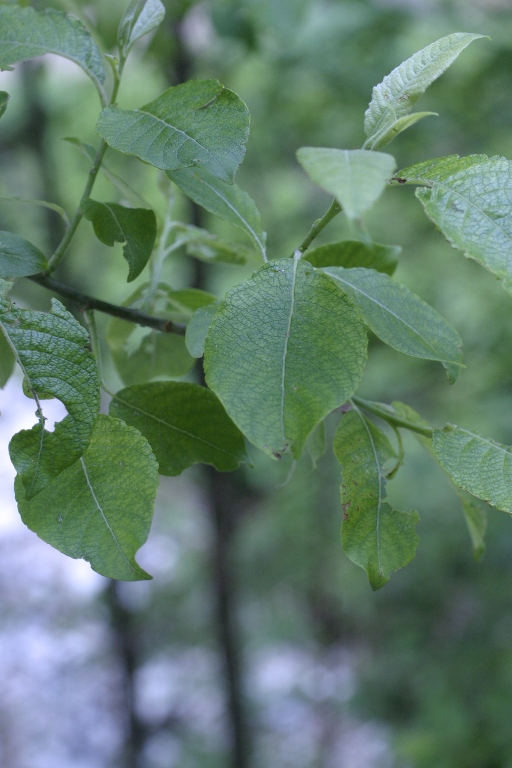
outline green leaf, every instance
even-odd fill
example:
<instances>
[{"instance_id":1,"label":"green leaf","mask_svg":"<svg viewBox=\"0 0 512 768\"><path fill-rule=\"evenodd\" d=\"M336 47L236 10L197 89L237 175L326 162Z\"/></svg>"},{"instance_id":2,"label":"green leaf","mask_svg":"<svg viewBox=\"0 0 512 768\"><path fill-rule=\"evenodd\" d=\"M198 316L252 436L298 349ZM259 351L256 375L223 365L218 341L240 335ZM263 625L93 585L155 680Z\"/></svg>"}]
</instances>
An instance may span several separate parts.
<instances>
[{"instance_id":1,"label":"green leaf","mask_svg":"<svg viewBox=\"0 0 512 768\"><path fill-rule=\"evenodd\" d=\"M167 307L166 311L169 317L173 322L182 323L187 323L199 309L205 308L217 302L216 296L208 292L199 289L189 288L178 290L166 290L166 296ZM165 289L162 287L159 289L163 292Z\"/></svg>"},{"instance_id":2,"label":"green leaf","mask_svg":"<svg viewBox=\"0 0 512 768\"><path fill-rule=\"evenodd\" d=\"M56 54L69 59L77 63L93 81L101 93L105 78L105 73L101 54L92 37L80 21L59 11L49 9L40 13L29 7L8 6L2 5L0 9L0 70L13 69L10 65L49 53Z\"/></svg>"},{"instance_id":3,"label":"green leaf","mask_svg":"<svg viewBox=\"0 0 512 768\"><path fill-rule=\"evenodd\" d=\"M205 372L207 383L219 397L229 415L250 441L276 459L290 448L294 458L298 458L309 433L329 412L346 401L356 389L365 367L367 338L358 314L344 294L331 279L317 272L306 262L295 259L284 259L264 265L251 278L229 291L213 318L205 344Z\"/></svg>"},{"instance_id":4,"label":"green leaf","mask_svg":"<svg viewBox=\"0 0 512 768\"><path fill-rule=\"evenodd\" d=\"M30 430L23 430L12 438L9 448L11 459L24 484L26 496L30 498L41 491L58 473L78 459L87 448L99 406L99 381L94 357L87 348L89 341L88 334L57 300L52 299L52 313L17 309L5 299L0 299L0 326L21 367L28 387L35 396L39 423ZM69 415L55 425L54 433L44 430L44 420L38 395L55 395L65 406ZM10 284L3 283L2 290L6 291Z\"/></svg>"},{"instance_id":5,"label":"green leaf","mask_svg":"<svg viewBox=\"0 0 512 768\"><path fill-rule=\"evenodd\" d=\"M10 97L8 93L4 91L0 91L0 117L1 117L5 114L8 104Z\"/></svg>"},{"instance_id":6,"label":"green leaf","mask_svg":"<svg viewBox=\"0 0 512 768\"><path fill-rule=\"evenodd\" d=\"M239 243L233 243L227 242L205 231L203 235L199 234L188 239L185 247L187 254L207 263L213 263L217 262L241 265L258 261L253 250Z\"/></svg>"},{"instance_id":7,"label":"green leaf","mask_svg":"<svg viewBox=\"0 0 512 768\"><path fill-rule=\"evenodd\" d=\"M314 470L316 469L319 460L321 459L325 452L327 447L325 422L321 421L310 434L306 442L306 448L310 456Z\"/></svg>"},{"instance_id":8,"label":"green leaf","mask_svg":"<svg viewBox=\"0 0 512 768\"><path fill-rule=\"evenodd\" d=\"M44 270L49 266L45 256L38 248L28 241L10 232L4 231L0 231L0 278L13 278L36 274Z\"/></svg>"},{"instance_id":9,"label":"green leaf","mask_svg":"<svg viewBox=\"0 0 512 768\"><path fill-rule=\"evenodd\" d=\"M476 155L460 158L455 155L421 163L400 172L400 177L429 185L417 190L416 195L423 205L427 214L434 222L453 246L463 251L466 256L479 262L502 280L505 288L512 293L512 214L510 203L512 192L512 163L504 158Z\"/></svg>"},{"instance_id":10,"label":"green leaf","mask_svg":"<svg viewBox=\"0 0 512 768\"><path fill-rule=\"evenodd\" d=\"M390 246L374 243L368 245L359 241L341 241L320 246L308 252L304 257L311 265L318 268L336 266L348 268L363 267L385 273L391 276L394 272L398 264L398 257L402 250L400 246Z\"/></svg>"},{"instance_id":11,"label":"green leaf","mask_svg":"<svg viewBox=\"0 0 512 768\"><path fill-rule=\"evenodd\" d=\"M180 378L188 373L194 365L194 359L189 353L186 347L184 337L173 334L166 334L141 327L117 318L112 318L107 325L106 339L110 349L115 366L123 382L127 385L139 384L155 378Z\"/></svg>"},{"instance_id":12,"label":"green leaf","mask_svg":"<svg viewBox=\"0 0 512 768\"><path fill-rule=\"evenodd\" d=\"M117 318L112 318L107 325L106 337L116 369L126 385L140 384L154 378L168 377L181 377L190 371L195 362L187 350L184 337L152 330ZM188 289L183 292L173 292L171 288L162 284L158 286L152 299L147 303L148 283L139 287L123 305L138 308L157 316L180 322L184 315L190 317L198 306L203 306L216 299L211 294L193 289Z\"/></svg>"},{"instance_id":13,"label":"green leaf","mask_svg":"<svg viewBox=\"0 0 512 768\"><path fill-rule=\"evenodd\" d=\"M123 254L129 265L128 283L133 281L144 269L152 253L156 238L157 230L156 216L153 211L142 208L128 208L115 203L101 203L88 198L82 202L81 209L84 215L93 225L95 233L99 240L106 245L112 247L116 242L123 243Z\"/></svg>"},{"instance_id":14,"label":"green leaf","mask_svg":"<svg viewBox=\"0 0 512 768\"><path fill-rule=\"evenodd\" d=\"M210 233L206 230L195 226L177 222L172 225L171 235L167 243L168 250L173 252L183 247L188 256L192 256L208 263L219 262L234 264L243 264L258 261L258 256L254 250L239 243L227 242Z\"/></svg>"},{"instance_id":15,"label":"green leaf","mask_svg":"<svg viewBox=\"0 0 512 768\"><path fill-rule=\"evenodd\" d=\"M462 357L460 348L462 343L458 333L433 308L407 289L384 274L363 268L347 269L340 267L329 267L322 271L332 277L347 293L361 313L365 323L384 342L401 353L415 357L441 362L446 369L450 382L454 383L460 370Z\"/></svg>"},{"instance_id":16,"label":"green leaf","mask_svg":"<svg viewBox=\"0 0 512 768\"><path fill-rule=\"evenodd\" d=\"M132 0L124 13L119 25L118 32L118 44L125 58L135 41L158 27L165 17L165 9L160 0Z\"/></svg>"},{"instance_id":17,"label":"green leaf","mask_svg":"<svg viewBox=\"0 0 512 768\"><path fill-rule=\"evenodd\" d=\"M195 358L201 358L204 354L205 341L210 326L214 316L221 304L221 300L218 300L213 303L201 308L196 311L187 326L185 337L185 343L190 354Z\"/></svg>"},{"instance_id":18,"label":"green leaf","mask_svg":"<svg viewBox=\"0 0 512 768\"><path fill-rule=\"evenodd\" d=\"M312 181L335 196L349 219L358 219L371 208L383 191L396 166L395 160L391 155L363 150L350 150L304 147L297 151L298 160Z\"/></svg>"},{"instance_id":19,"label":"green leaf","mask_svg":"<svg viewBox=\"0 0 512 768\"><path fill-rule=\"evenodd\" d=\"M389 135L388 141L409 124L402 123L402 127L397 123L409 113L416 102L429 86L449 67L458 56L473 40L484 37L483 35L466 33L454 33L440 39L416 53L396 68L378 85L373 89L371 101L365 115L364 129L368 139L364 146L368 149L383 146L384 136ZM393 127L398 129L393 135Z\"/></svg>"},{"instance_id":20,"label":"green leaf","mask_svg":"<svg viewBox=\"0 0 512 768\"><path fill-rule=\"evenodd\" d=\"M177 475L195 463L211 464L219 471L233 471L243 462L247 462L247 458L243 436L227 415L218 399L210 390L192 383L157 382L124 389L114 395L109 408L110 414L137 428L149 442L158 462L161 475Z\"/></svg>"},{"instance_id":21,"label":"green leaf","mask_svg":"<svg viewBox=\"0 0 512 768\"><path fill-rule=\"evenodd\" d=\"M95 571L109 578L131 581L151 578L135 561L135 553L147 539L152 519L154 501L158 485L158 467L147 441L133 428L116 419L103 415L98 415L89 446L83 456L62 472L40 493L29 502L26 498L23 486L17 477L15 485L16 496L23 522L42 539L69 557L86 559Z\"/></svg>"},{"instance_id":22,"label":"green leaf","mask_svg":"<svg viewBox=\"0 0 512 768\"><path fill-rule=\"evenodd\" d=\"M133 155L163 170L173 170L189 166L202 165L225 182L232 183L236 171L244 156L249 130L249 114L246 106L238 96L215 80L196 80L169 88L160 97L139 109L127 111L114 107L103 109L96 129L110 146L124 153Z\"/></svg>"},{"instance_id":23,"label":"green leaf","mask_svg":"<svg viewBox=\"0 0 512 768\"><path fill-rule=\"evenodd\" d=\"M9 343L3 333L0 333L0 388L4 388L11 376L13 372L16 360L14 353Z\"/></svg>"},{"instance_id":24,"label":"green leaf","mask_svg":"<svg viewBox=\"0 0 512 768\"><path fill-rule=\"evenodd\" d=\"M467 493L457 488L457 494L460 500L472 544L474 557L477 560L481 560L485 552L486 547L485 542L485 537L487 526L487 510L484 504Z\"/></svg>"},{"instance_id":25,"label":"green leaf","mask_svg":"<svg viewBox=\"0 0 512 768\"><path fill-rule=\"evenodd\" d=\"M433 430L433 450L442 466L456 485L496 508L508 512L512 512L512 448L498 443L462 428L449 425L442 430Z\"/></svg>"},{"instance_id":26,"label":"green leaf","mask_svg":"<svg viewBox=\"0 0 512 768\"><path fill-rule=\"evenodd\" d=\"M438 116L438 113L430 112L419 112L407 115L397 120L386 130L382 133L366 142L364 148L374 151L383 147L390 143L395 137L405 130L418 122L422 119L429 116Z\"/></svg>"},{"instance_id":27,"label":"green leaf","mask_svg":"<svg viewBox=\"0 0 512 768\"><path fill-rule=\"evenodd\" d=\"M170 179L189 197L196 203L210 212L244 231L252 240L264 261L266 253L266 234L262 230L260 214L252 198L235 184L229 185L220 180L206 169L199 167L195 167L166 172Z\"/></svg>"},{"instance_id":28,"label":"green leaf","mask_svg":"<svg viewBox=\"0 0 512 768\"><path fill-rule=\"evenodd\" d=\"M377 590L388 581L392 572L407 565L414 557L419 539L414 530L419 518L416 512L410 513L394 510L386 500L386 476L390 462L396 463L396 455L385 434L356 408L343 416L334 441L335 454L342 467L342 480L341 493L344 515L342 526L342 542L344 550L350 559L366 571L372 588Z\"/></svg>"}]
</instances>

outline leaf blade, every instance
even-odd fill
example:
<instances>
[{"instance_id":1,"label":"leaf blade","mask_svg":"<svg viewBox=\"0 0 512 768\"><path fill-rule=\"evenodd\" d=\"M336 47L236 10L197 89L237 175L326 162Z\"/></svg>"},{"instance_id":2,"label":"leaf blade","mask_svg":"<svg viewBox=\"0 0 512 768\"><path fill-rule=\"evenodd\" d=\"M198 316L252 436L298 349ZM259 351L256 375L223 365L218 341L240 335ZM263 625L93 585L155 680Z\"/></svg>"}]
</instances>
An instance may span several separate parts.
<instances>
[{"instance_id":1,"label":"leaf blade","mask_svg":"<svg viewBox=\"0 0 512 768\"><path fill-rule=\"evenodd\" d=\"M114 203L101 203L87 197L81 204L81 209L86 219L92 223L96 235L101 242L110 247L114 246L115 242L123 243L123 255L129 266L128 282L132 281L138 277L144 269L153 251L157 233L157 226L156 217L153 211L143 208L130 208Z\"/></svg>"},{"instance_id":2,"label":"leaf blade","mask_svg":"<svg viewBox=\"0 0 512 768\"><path fill-rule=\"evenodd\" d=\"M92 37L80 21L56 10L50 9L40 13L29 7L9 6L1 5L0 10L0 69L10 69L12 64L49 53L57 54L73 61L79 65L101 91L105 78L105 74L101 54Z\"/></svg>"},{"instance_id":3,"label":"leaf blade","mask_svg":"<svg viewBox=\"0 0 512 768\"><path fill-rule=\"evenodd\" d=\"M350 559L365 570L373 589L379 589L388 581L392 572L407 565L414 557L419 539L414 529L419 518L416 512L407 513L394 510L385 499L385 464L396 456L385 435L355 407L354 410L344 415L335 436L334 452L342 468L343 477L341 491L344 515L342 526L342 542L344 550Z\"/></svg>"},{"instance_id":4,"label":"leaf blade","mask_svg":"<svg viewBox=\"0 0 512 768\"><path fill-rule=\"evenodd\" d=\"M496 508L508 512L512 512L512 448L503 445L465 429L448 425L444 430L434 430L432 446L435 454L442 466L456 485Z\"/></svg>"},{"instance_id":5,"label":"leaf blade","mask_svg":"<svg viewBox=\"0 0 512 768\"><path fill-rule=\"evenodd\" d=\"M252 198L235 184L229 186L204 168L196 167L194 168L184 168L167 172L168 177L189 197L196 203L215 215L227 221L245 232L254 243L264 261L266 257L266 234L262 230L260 214Z\"/></svg>"},{"instance_id":6,"label":"leaf blade","mask_svg":"<svg viewBox=\"0 0 512 768\"><path fill-rule=\"evenodd\" d=\"M359 241L352 241L348 240L323 245L309 251L304 257L306 261L316 268L331 267L342 267L349 268L362 267L379 271L392 276L398 264L398 257L402 250L400 246L389 246L376 243L368 245Z\"/></svg>"},{"instance_id":7,"label":"leaf blade","mask_svg":"<svg viewBox=\"0 0 512 768\"><path fill-rule=\"evenodd\" d=\"M109 408L110 414L137 428L149 442L159 465L160 474L174 476L196 463L205 463L213 466L219 471L233 471L242 463L247 461L244 441L241 433L229 418L215 394L204 387L189 383L173 382L155 382L124 389L114 395Z\"/></svg>"},{"instance_id":8,"label":"leaf blade","mask_svg":"<svg viewBox=\"0 0 512 768\"><path fill-rule=\"evenodd\" d=\"M225 182L232 183L236 171L244 156L249 129L249 120L247 107L238 96L215 80L196 80L169 88L158 98L137 110L122 110L116 107L108 107L102 111L96 129L110 146L124 153L133 155L163 170L172 170L195 165L202 165Z\"/></svg>"},{"instance_id":9,"label":"leaf blade","mask_svg":"<svg viewBox=\"0 0 512 768\"><path fill-rule=\"evenodd\" d=\"M461 366L461 340L457 332L433 308L407 289L384 274L362 268L346 269L342 267L330 267L322 270L342 286L359 309L367 325L381 340L401 353L420 358L439 361L445 366L451 384L455 381Z\"/></svg>"},{"instance_id":10,"label":"leaf blade","mask_svg":"<svg viewBox=\"0 0 512 768\"><path fill-rule=\"evenodd\" d=\"M454 155L418 164L404 170L404 177L427 183L428 187L419 188L415 193L428 215L455 249L461 249L466 257L476 260L500 279L508 292L512 292L512 215L510 209L510 196L512 192L512 162L500 157L488 157L484 155L475 155L464 157Z\"/></svg>"},{"instance_id":11,"label":"leaf blade","mask_svg":"<svg viewBox=\"0 0 512 768\"><path fill-rule=\"evenodd\" d=\"M94 357L87 349L89 339L86 332L58 301L52 299L52 313L16 309L4 297L0 301L0 327L23 371L27 385L36 398L39 423L30 430L22 430L12 438L9 448L12 461L22 479L26 494L30 498L41 491L57 474L80 457L88 445L99 407L99 381ZM56 396L66 407L68 414L51 433L44 430L44 418L37 398L39 394ZM1 287L4 292L11 286L5 283Z\"/></svg>"},{"instance_id":12,"label":"leaf blade","mask_svg":"<svg viewBox=\"0 0 512 768\"><path fill-rule=\"evenodd\" d=\"M379 140L385 132L390 130L395 122L408 115L415 103L428 87L432 83L440 76L472 41L486 36L477 34L463 33L454 33L438 40L419 51L397 67L378 85L374 87L371 101L365 115L364 129L368 140L365 144L366 148L371 149L377 145L382 146Z\"/></svg>"},{"instance_id":13,"label":"leaf blade","mask_svg":"<svg viewBox=\"0 0 512 768\"><path fill-rule=\"evenodd\" d=\"M264 265L249 279L229 291L213 318L205 344L205 373L207 383L220 399L229 415L249 440L276 459L290 448L297 459L308 435L329 411L341 405L354 392L365 367L367 338L358 316L346 297L328 277L315 272L306 261L283 259Z\"/></svg>"},{"instance_id":14,"label":"leaf blade","mask_svg":"<svg viewBox=\"0 0 512 768\"><path fill-rule=\"evenodd\" d=\"M36 274L43 271L49 266L45 256L38 248L28 241L21 237L10 232L4 231L0 231L0 278L14 278Z\"/></svg>"},{"instance_id":15,"label":"leaf blade","mask_svg":"<svg viewBox=\"0 0 512 768\"><path fill-rule=\"evenodd\" d=\"M118 30L118 44L122 51L122 55L126 57L131 47L138 39L152 31L160 25L165 16L165 8L159 0L133 0L126 9L120 22Z\"/></svg>"},{"instance_id":16,"label":"leaf blade","mask_svg":"<svg viewBox=\"0 0 512 768\"><path fill-rule=\"evenodd\" d=\"M23 522L41 538L69 557L87 559L93 569L106 577L130 581L151 578L135 561L135 553L147 539L152 518L153 505L158 485L157 465L148 443L134 428L108 416L98 415L89 446L83 456L57 476L45 489L30 501L26 499L23 486L18 477L15 488ZM112 472L116 473L116 482L112 483Z\"/></svg>"},{"instance_id":17,"label":"leaf blade","mask_svg":"<svg viewBox=\"0 0 512 768\"><path fill-rule=\"evenodd\" d=\"M347 150L311 147L303 147L297 151L298 160L312 181L335 196L349 219L358 219L371 208L383 191L396 166L395 159L388 154L363 150Z\"/></svg>"}]
</instances>

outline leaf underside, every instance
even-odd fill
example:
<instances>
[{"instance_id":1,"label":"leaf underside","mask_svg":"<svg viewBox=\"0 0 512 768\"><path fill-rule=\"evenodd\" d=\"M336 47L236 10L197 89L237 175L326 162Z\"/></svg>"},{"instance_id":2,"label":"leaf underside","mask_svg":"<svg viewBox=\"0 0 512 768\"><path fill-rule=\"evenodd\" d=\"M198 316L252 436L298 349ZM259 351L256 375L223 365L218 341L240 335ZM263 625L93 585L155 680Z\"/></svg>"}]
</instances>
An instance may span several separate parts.
<instances>
[{"instance_id":1,"label":"leaf underside","mask_svg":"<svg viewBox=\"0 0 512 768\"><path fill-rule=\"evenodd\" d=\"M466 256L479 262L504 282L503 286L512 294L512 212L510 204L512 197L512 162L504 158L473 155L464 158L454 155L417 164L400 172L400 177L425 182L428 186L417 189L416 195L424 207L427 214L453 246L463 251Z\"/></svg>"},{"instance_id":2,"label":"leaf underside","mask_svg":"<svg viewBox=\"0 0 512 768\"><path fill-rule=\"evenodd\" d=\"M396 166L395 159L388 154L363 150L348 150L308 147L303 147L296 152L298 159L311 180L335 196L349 219L358 219L372 207L383 191Z\"/></svg>"},{"instance_id":3,"label":"leaf underside","mask_svg":"<svg viewBox=\"0 0 512 768\"><path fill-rule=\"evenodd\" d=\"M512 513L512 448L459 427L448 427L443 430L433 430L433 450L442 466L457 486L500 510Z\"/></svg>"},{"instance_id":4,"label":"leaf underside","mask_svg":"<svg viewBox=\"0 0 512 768\"><path fill-rule=\"evenodd\" d=\"M485 36L479 34L461 33L454 33L440 39L416 53L397 67L378 85L373 89L371 101L365 115L364 129L368 139L364 147L368 149L375 149L388 143L396 134L412 123L399 123L407 116L418 99L425 91L453 62L472 41ZM410 119L414 122L420 117L412 115ZM430 113L422 113L423 116Z\"/></svg>"}]
</instances>

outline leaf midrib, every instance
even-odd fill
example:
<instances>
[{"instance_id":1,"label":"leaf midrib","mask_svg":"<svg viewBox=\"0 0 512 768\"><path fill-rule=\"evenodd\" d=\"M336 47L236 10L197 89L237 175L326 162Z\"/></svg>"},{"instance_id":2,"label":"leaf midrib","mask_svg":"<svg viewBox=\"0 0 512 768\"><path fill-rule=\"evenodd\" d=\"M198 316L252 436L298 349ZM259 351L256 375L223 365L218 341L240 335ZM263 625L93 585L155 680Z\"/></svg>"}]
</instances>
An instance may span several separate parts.
<instances>
[{"instance_id":1,"label":"leaf midrib","mask_svg":"<svg viewBox=\"0 0 512 768\"><path fill-rule=\"evenodd\" d=\"M161 123L163 127L160 131L168 130L172 130L181 135L190 141L200 149L207 153L208 157L218 165L222 170L226 177L227 173L219 160L207 147L202 145L198 140L191 136L184 130L179 128L163 119L158 117L151 112L142 110L130 110L127 112L137 116L136 122L133 123L132 128L138 124L142 120L147 117L151 118L157 123ZM112 112L116 111L122 113L125 111L115 108L111 108ZM178 152L184 144L182 144L175 152L177 160L178 158ZM189 167L194 165L191 162L189 166L184 165L179 167Z\"/></svg>"},{"instance_id":2,"label":"leaf midrib","mask_svg":"<svg viewBox=\"0 0 512 768\"><path fill-rule=\"evenodd\" d=\"M106 516L97 498L88 474L83 456L80 460L88 488L98 511L112 537L113 540L118 549L121 556L132 572L136 573L136 570L127 558L123 551L121 546L113 530L110 525Z\"/></svg>"},{"instance_id":3,"label":"leaf midrib","mask_svg":"<svg viewBox=\"0 0 512 768\"><path fill-rule=\"evenodd\" d=\"M254 230L247 221L234 206L213 187L209 183L203 179L200 180L229 207L233 212L244 224L249 231L250 231L251 235L258 245L262 254L263 258L265 258L266 252L262 242Z\"/></svg>"},{"instance_id":4,"label":"leaf midrib","mask_svg":"<svg viewBox=\"0 0 512 768\"><path fill-rule=\"evenodd\" d=\"M377 557L379 573L381 577L385 574L382 565L380 547L380 532L381 510L383 499L382 484L383 472L382 474L377 450L373 436L366 420L359 409L352 402L352 407L362 422L367 433L373 454L378 475L378 490L377 513L377 519L375 531L377 546Z\"/></svg>"},{"instance_id":5,"label":"leaf midrib","mask_svg":"<svg viewBox=\"0 0 512 768\"><path fill-rule=\"evenodd\" d=\"M375 298L369 295L363 290L347 280L327 272L330 275L340 282L351 287L356 293L360 293L364 296L371 302L375 304L408 328L430 349L436 354L436 360L440 360L449 363L460 364L459 361L453 360L449 360L445 357L440 357L438 351L413 327L405 320Z\"/></svg>"},{"instance_id":6,"label":"leaf midrib","mask_svg":"<svg viewBox=\"0 0 512 768\"><path fill-rule=\"evenodd\" d=\"M223 453L232 458L238 460L236 455L219 446L211 443L203 438L164 420L127 401L126 401L114 394L113 399L119 402L144 416L154 420L158 423L190 438L196 440L213 449Z\"/></svg>"},{"instance_id":7,"label":"leaf midrib","mask_svg":"<svg viewBox=\"0 0 512 768\"><path fill-rule=\"evenodd\" d=\"M429 60L428 64L424 65L420 71L416 73L413 77L406 81L396 96L391 102L384 98L383 87L386 80L391 77L391 72L378 87L379 93L387 104L386 108L379 121L374 127L373 131L368 138L371 138L377 135L381 129L384 121L392 108L395 115L395 119L399 119L396 115L396 111L395 107L397 102L404 95L411 85L429 66L433 64L445 53L451 50L457 43L453 43L434 57ZM397 70L403 65L398 65ZM407 64L407 60L402 63ZM406 72L405 65L403 71ZM402 116L407 116L407 112ZM421 92L424 93L425 89Z\"/></svg>"},{"instance_id":8,"label":"leaf midrib","mask_svg":"<svg viewBox=\"0 0 512 768\"><path fill-rule=\"evenodd\" d=\"M291 297L290 310L287 325L283 355L281 377L281 404L280 409L283 440L283 446L286 442L285 427L284 421L285 399L285 387L286 365L286 360L295 302L295 294L297 274L299 261L295 256L293 260L291 292Z\"/></svg>"}]
</instances>

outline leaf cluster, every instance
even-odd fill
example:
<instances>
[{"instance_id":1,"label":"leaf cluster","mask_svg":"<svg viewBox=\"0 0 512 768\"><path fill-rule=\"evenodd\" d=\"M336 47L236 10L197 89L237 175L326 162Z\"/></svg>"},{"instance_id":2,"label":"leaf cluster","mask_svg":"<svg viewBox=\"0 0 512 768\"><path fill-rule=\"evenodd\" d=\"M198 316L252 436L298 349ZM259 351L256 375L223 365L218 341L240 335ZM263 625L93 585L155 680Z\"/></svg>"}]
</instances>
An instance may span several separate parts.
<instances>
[{"instance_id":1,"label":"leaf cluster","mask_svg":"<svg viewBox=\"0 0 512 768\"><path fill-rule=\"evenodd\" d=\"M92 81L100 100L96 148L70 138L91 162L80 204L71 215L51 201L30 201L59 209L67 229L54 254L45 255L29 241L8 232L0 232L0 384L6 383L16 362L22 369L26 391L36 402L37 425L14 436L9 449L17 471L16 494L23 521L43 539L70 557L84 557L102 575L128 580L149 578L134 559L148 535L159 475L177 475L195 463L206 463L225 473L249 462L245 440L277 461L288 452L296 462L306 447L316 464L326 447L323 420L335 410L342 414L333 447L341 468L342 544L349 558L366 570L372 587L378 589L416 554L418 513L395 510L386 499L386 485L403 464L402 429L415 433L458 487L476 554L482 553L485 510L465 493L511 513L509 449L461 428L432 429L408 405L364 401L356 395L366 364L369 332L400 354L441 363L452 385L462 369L461 340L456 330L432 307L393 277L401 247L374 242L364 220L387 187L414 184L425 211L452 245L490 270L512 291L511 163L503 158L453 156L420 162L397 173L395 157L380 150L429 113L411 112L417 100L469 44L483 35L456 33L436 41L401 64L375 88L364 121L366 140L361 149L301 147L297 159L312 182L335 197L325 215L316 221L292 255L267 255L266 237L255 202L234 182L249 136L249 111L240 97L215 79L194 80L171 87L149 103L127 111L116 103L126 60L136 40L158 28L166 12L160 0L131 0L119 24L117 53L106 55L112 74L109 86L102 52L81 22L61 12L0 5L0 68L52 52L74 61ZM109 247L120 244L128 266L127 282L143 279L118 307L75 293L87 310L90 335L56 299L50 313L15 308L9 299L10 281L27 276L71 298L74 290L50 278L63 260L83 218L91 224L90 234ZM177 289L162 278L176 253L207 263L251 264L256 270L221 297L192 287ZM132 156L160 170L165 211L153 211L127 184L104 166L106 151ZM247 242L229 241L174 217L175 188L197 205L243 232ZM124 388L114 393L103 380L94 310L111 313L105 341ZM351 228L352 238L310 249L317 236L341 212ZM45 429L42 400L49 395L62 401L69 412L52 434ZM115 200L99 201L91 195L100 170L113 182ZM109 415L99 413L100 386L111 396ZM203 357L205 387L193 370L197 359ZM0 95L0 117L7 107L8 94Z\"/></svg>"}]
</instances>

